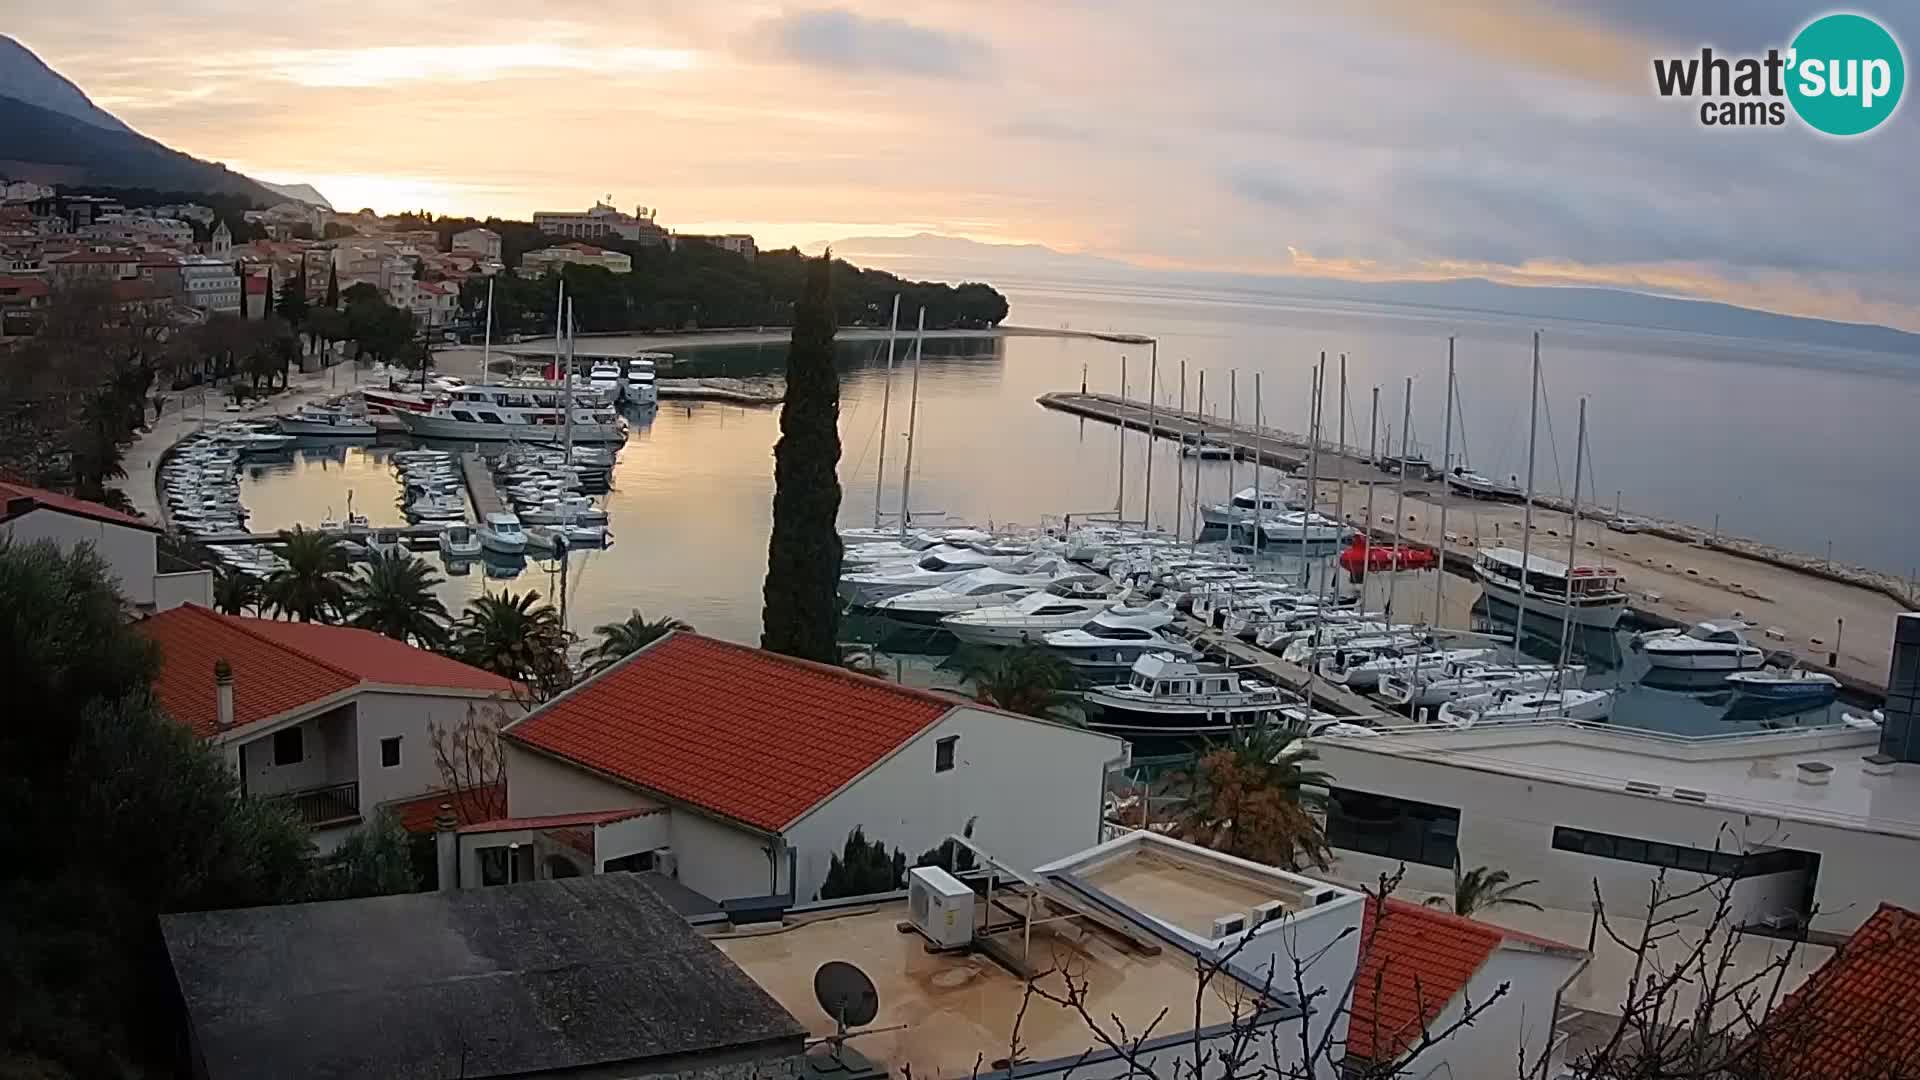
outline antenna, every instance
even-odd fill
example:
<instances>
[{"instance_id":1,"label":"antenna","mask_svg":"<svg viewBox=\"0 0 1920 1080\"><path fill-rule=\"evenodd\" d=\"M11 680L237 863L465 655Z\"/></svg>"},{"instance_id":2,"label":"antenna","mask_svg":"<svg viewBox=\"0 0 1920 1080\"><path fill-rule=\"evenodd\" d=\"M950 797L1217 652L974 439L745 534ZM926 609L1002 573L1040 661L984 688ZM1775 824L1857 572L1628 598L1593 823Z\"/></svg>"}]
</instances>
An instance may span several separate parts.
<instances>
[{"instance_id":1,"label":"antenna","mask_svg":"<svg viewBox=\"0 0 1920 1080\"><path fill-rule=\"evenodd\" d=\"M862 970L850 963L835 960L824 963L817 969L813 980L816 999L824 1011L835 1020L838 1029L837 1036L831 1040L836 1046L847 1037L849 1028L870 1024L878 1015L879 1001L877 990L871 980Z\"/></svg>"}]
</instances>

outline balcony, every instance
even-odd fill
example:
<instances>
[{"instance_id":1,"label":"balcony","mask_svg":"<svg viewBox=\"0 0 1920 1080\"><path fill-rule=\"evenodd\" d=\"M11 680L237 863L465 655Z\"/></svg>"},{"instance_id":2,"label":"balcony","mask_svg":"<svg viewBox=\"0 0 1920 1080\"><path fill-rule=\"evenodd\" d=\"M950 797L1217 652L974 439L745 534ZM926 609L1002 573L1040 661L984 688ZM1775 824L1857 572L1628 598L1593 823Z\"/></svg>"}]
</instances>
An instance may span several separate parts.
<instances>
[{"instance_id":1,"label":"balcony","mask_svg":"<svg viewBox=\"0 0 1920 1080\"><path fill-rule=\"evenodd\" d=\"M291 807L297 818L311 830L355 822L360 819L359 786L357 780L284 793L266 797L266 801Z\"/></svg>"}]
</instances>

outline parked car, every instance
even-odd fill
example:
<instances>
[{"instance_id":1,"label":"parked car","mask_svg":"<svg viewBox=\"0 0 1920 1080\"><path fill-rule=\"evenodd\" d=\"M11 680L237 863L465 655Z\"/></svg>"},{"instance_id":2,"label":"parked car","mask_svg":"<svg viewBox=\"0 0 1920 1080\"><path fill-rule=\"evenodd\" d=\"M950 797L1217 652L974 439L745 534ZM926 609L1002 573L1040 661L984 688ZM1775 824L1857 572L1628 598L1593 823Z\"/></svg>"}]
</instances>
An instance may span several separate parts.
<instances>
[{"instance_id":1,"label":"parked car","mask_svg":"<svg viewBox=\"0 0 1920 1080\"><path fill-rule=\"evenodd\" d=\"M1609 527L1615 531L1625 533L1638 533L1652 528L1654 523L1646 519L1627 515L1613 517L1608 523Z\"/></svg>"}]
</instances>

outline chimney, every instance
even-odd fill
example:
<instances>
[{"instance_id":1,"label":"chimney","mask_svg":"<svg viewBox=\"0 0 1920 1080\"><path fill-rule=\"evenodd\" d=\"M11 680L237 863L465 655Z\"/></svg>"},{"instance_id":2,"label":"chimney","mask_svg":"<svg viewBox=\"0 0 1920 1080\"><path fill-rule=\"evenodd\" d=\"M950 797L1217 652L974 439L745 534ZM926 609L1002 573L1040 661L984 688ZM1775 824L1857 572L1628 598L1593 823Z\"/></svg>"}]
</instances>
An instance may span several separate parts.
<instances>
[{"instance_id":1,"label":"chimney","mask_svg":"<svg viewBox=\"0 0 1920 1080\"><path fill-rule=\"evenodd\" d=\"M221 733L230 730L234 724L234 679L231 667L225 659L217 659L214 665L214 678L216 690L217 709L216 716L216 730Z\"/></svg>"},{"instance_id":2,"label":"chimney","mask_svg":"<svg viewBox=\"0 0 1920 1080\"><path fill-rule=\"evenodd\" d=\"M458 855L456 829L457 821L450 803L441 803L434 818L437 885L438 891L450 891L459 887L458 876Z\"/></svg>"},{"instance_id":3,"label":"chimney","mask_svg":"<svg viewBox=\"0 0 1920 1080\"><path fill-rule=\"evenodd\" d=\"M1906 613L1897 617L1893 638L1893 647L1879 748L1880 753L1902 763L1920 763L1920 613Z\"/></svg>"}]
</instances>

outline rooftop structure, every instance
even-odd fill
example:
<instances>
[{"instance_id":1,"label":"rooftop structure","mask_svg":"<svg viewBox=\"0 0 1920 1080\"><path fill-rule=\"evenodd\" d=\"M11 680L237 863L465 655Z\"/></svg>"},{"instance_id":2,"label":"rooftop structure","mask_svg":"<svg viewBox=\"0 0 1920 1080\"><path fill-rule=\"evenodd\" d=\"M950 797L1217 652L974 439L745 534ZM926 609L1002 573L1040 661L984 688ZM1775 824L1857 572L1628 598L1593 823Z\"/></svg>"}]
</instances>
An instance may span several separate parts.
<instances>
[{"instance_id":1,"label":"rooftop structure","mask_svg":"<svg viewBox=\"0 0 1920 1080\"><path fill-rule=\"evenodd\" d=\"M626 214L605 201L597 201L593 207L583 212L538 211L533 214L533 224L543 232L553 235L586 240L612 235L631 241L655 245L664 244L668 239L666 230L654 222L654 212L647 207L637 207L634 215Z\"/></svg>"},{"instance_id":2,"label":"rooftop structure","mask_svg":"<svg viewBox=\"0 0 1920 1080\"><path fill-rule=\"evenodd\" d=\"M802 1052L804 1031L792 1015L706 941L635 875L617 875L525 884L500 889L441 892L162 916L161 929L186 1010L197 1075L209 1077L486 1077L579 1074L631 1076L791 1057Z\"/></svg>"},{"instance_id":3,"label":"rooftop structure","mask_svg":"<svg viewBox=\"0 0 1920 1080\"><path fill-rule=\"evenodd\" d=\"M1819 970L1780 1004L1745 1048L1763 1075L1822 1077L1891 1077L1920 1073L1920 1041L1911 1020L1920 1005L1920 914L1884 903Z\"/></svg>"},{"instance_id":4,"label":"rooftop structure","mask_svg":"<svg viewBox=\"0 0 1920 1080\"><path fill-rule=\"evenodd\" d=\"M128 605L139 611L164 611L189 602L209 603L212 577L207 569L167 564L164 572L158 544L160 528L149 522L100 504L51 491L18 484L0 483L0 536L18 544L49 541L66 551L87 544L107 565Z\"/></svg>"}]
</instances>

